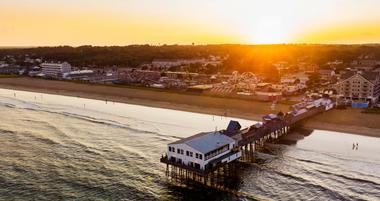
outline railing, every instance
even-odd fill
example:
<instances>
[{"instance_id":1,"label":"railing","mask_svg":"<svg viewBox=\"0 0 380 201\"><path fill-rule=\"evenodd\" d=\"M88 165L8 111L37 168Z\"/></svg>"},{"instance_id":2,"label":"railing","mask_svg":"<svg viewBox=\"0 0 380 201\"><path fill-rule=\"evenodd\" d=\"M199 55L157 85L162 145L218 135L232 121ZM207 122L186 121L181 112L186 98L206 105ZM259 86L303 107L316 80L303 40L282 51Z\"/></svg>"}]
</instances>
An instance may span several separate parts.
<instances>
[{"instance_id":1,"label":"railing","mask_svg":"<svg viewBox=\"0 0 380 201\"><path fill-rule=\"evenodd\" d=\"M228 157L229 157L237 153L239 153L239 149L235 149L229 153L211 161L207 164L205 165L205 169L200 169L190 166L187 165L182 162L182 163L177 162L169 159L167 155L162 155L160 161L161 162L166 164L175 166L181 168L191 171L196 172L200 174L206 174L213 171L217 169L221 163L221 161Z\"/></svg>"},{"instance_id":2,"label":"railing","mask_svg":"<svg viewBox=\"0 0 380 201\"><path fill-rule=\"evenodd\" d=\"M225 159L234 155L235 154L239 153L240 151L237 149L235 149L230 152L222 156L211 161L209 161L209 163L205 166L208 167L214 167L218 165L220 163Z\"/></svg>"},{"instance_id":3,"label":"railing","mask_svg":"<svg viewBox=\"0 0 380 201\"><path fill-rule=\"evenodd\" d=\"M204 170L189 166L184 164L183 162L181 163L174 161L170 160L167 155L162 155L160 161L160 162L175 166L185 169L189 170L194 172L201 173L201 174L206 172L208 170Z\"/></svg>"},{"instance_id":4,"label":"railing","mask_svg":"<svg viewBox=\"0 0 380 201\"><path fill-rule=\"evenodd\" d=\"M269 135L274 132L282 129L289 126L293 126L301 121L310 117L325 110L325 106L320 106L316 108L315 108L297 116L290 115L286 115L286 116L280 119L265 123L262 127L258 128L255 128L243 134L242 135L242 139L238 143L239 146L243 146L254 141L259 140L264 137Z\"/></svg>"}]
</instances>

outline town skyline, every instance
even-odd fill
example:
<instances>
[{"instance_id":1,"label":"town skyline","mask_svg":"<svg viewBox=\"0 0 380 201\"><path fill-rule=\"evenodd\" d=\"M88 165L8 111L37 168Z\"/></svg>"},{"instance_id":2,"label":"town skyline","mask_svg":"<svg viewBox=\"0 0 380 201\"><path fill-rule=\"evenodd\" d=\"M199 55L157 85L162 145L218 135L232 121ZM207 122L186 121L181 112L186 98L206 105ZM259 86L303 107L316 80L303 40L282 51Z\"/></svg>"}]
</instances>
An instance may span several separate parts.
<instances>
[{"instance_id":1,"label":"town skyline","mask_svg":"<svg viewBox=\"0 0 380 201\"><path fill-rule=\"evenodd\" d=\"M85 45L104 46L140 44L160 45L165 44L281 44L371 44L380 42L380 28L377 24L380 15L376 10L380 5L380 1L366 0L358 2L353 0L345 1L340 0L326 1L302 1L296 0L280 1L213 1L204 2L196 1L180 1L167 0L158 2L149 0L141 1L122 1L118 0L108 1L54 1L39 0L35 1L15 1L5 0L0 3L2 10L0 16L2 20L0 35L0 46L16 47L21 46L54 46L63 45L78 46Z\"/></svg>"}]
</instances>

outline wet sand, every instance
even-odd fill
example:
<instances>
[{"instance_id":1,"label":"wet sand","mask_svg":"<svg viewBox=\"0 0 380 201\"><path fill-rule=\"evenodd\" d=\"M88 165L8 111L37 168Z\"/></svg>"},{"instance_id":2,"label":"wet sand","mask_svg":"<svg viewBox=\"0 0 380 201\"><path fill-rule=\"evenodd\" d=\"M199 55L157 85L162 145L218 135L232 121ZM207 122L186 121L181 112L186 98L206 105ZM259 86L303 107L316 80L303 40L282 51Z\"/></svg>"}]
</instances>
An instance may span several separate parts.
<instances>
[{"instance_id":1,"label":"wet sand","mask_svg":"<svg viewBox=\"0 0 380 201\"><path fill-rule=\"evenodd\" d=\"M38 79L23 77L19 78L0 78L0 88L20 90L62 95L112 101L133 104L172 109L223 116L224 115L252 120L260 121L263 114L276 113L280 111L288 111L289 105L281 104L277 104L275 110L270 109L271 103L247 100L215 97L193 94L170 92L162 90L128 87L86 84L81 84L72 82ZM314 117L306 122L304 126L309 129L314 129L327 130L380 137L380 115L374 114L365 114L357 109L349 109L345 110L333 110L323 114Z\"/></svg>"},{"instance_id":2,"label":"wet sand","mask_svg":"<svg viewBox=\"0 0 380 201\"><path fill-rule=\"evenodd\" d=\"M305 128L310 129L328 130L333 131L350 133L376 137L380 137L380 114L374 114L362 113L360 109L349 108L345 110L332 110L314 117L307 121L304 125Z\"/></svg>"}]
</instances>

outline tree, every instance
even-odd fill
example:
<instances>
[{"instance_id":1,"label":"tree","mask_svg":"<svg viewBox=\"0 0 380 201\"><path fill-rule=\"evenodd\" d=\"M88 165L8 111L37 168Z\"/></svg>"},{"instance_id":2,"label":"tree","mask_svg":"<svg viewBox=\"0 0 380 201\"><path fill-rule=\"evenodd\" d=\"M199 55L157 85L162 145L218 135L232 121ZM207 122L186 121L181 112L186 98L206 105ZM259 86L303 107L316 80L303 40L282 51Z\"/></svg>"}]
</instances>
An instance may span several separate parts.
<instances>
[{"instance_id":1,"label":"tree","mask_svg":"<svg viewBox=\"0 0 380 201\"><path fill-rule=\"evenodd\" d=\"M320 83L321 77L319 73L312 73L309 78L309 79L306 83L306 85L312 88L316 86L316 85Z\"/></svg>"}]
</instances>

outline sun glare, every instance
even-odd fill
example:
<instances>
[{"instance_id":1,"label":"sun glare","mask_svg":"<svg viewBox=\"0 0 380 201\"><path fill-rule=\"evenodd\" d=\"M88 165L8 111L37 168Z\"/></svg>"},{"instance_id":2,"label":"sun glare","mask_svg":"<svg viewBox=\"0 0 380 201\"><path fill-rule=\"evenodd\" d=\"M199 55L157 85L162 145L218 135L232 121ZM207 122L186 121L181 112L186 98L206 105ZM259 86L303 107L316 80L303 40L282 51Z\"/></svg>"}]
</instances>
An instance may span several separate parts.
<instances>
[{"instance_id":1,"label":"sun glare","mask_svg":"<svg viewBox=\"0 0 380 201\"><path fill-rule=\"evenodd\" d=\"M260 44L266 44L285 43L289 42L290 38L290 32L289 28L287 28L280 18L271 16L269 17L265 17L261 18L253 25L250 40L251 43Z\"/></svg>"}]
</instances>

